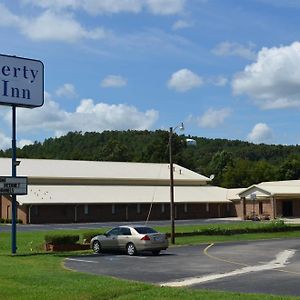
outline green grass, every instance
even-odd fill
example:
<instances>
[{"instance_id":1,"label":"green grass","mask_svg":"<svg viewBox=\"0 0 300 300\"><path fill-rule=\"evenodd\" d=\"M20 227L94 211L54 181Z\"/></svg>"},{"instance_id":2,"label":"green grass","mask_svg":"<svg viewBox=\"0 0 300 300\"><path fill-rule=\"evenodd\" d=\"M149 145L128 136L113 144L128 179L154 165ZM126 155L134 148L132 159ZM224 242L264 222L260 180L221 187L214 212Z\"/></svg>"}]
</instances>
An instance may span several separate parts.
<instances>
[{"instance_id":1,"label":"green grass","mask_svg":"<svg viewBox=\"0 0 300 300\"><path fill-rule=\"evenodd\" d=\"M273 299L300 299L295 297L285 297L265 295L255 295L192 289L159 287L153 285L116 279L108 277L85 274L64 269L62 265L64 258L75 253L60 253L54 254L45 253L42 247L44 236L47 234L59 233L60 234L78 234L82 235L86 230L68 230L64 231L30 232L17 232L18 255L13 256L9 254L11 250L10 233L0 233L0 299L79 299L115 299L119 300L134 299L175 299L189 300L187 299L220 300L230 299L234 300L247 299L251 300L258 299L262 300ZM205 243L225 241L236 241L244 239L295 237L300 237L300 230L295 232L252 234L243 234L231 236L197 236L176 238L176 243L181 245L186 244ZM192 227L199 229L199 226L187 226L189 227L178 226L177 229L190 231ZM89 251L84 252L78 252L75 254L89 253ZM160 228L164 231L168 231L169 228Z\"/></svg>"}]
</instances>

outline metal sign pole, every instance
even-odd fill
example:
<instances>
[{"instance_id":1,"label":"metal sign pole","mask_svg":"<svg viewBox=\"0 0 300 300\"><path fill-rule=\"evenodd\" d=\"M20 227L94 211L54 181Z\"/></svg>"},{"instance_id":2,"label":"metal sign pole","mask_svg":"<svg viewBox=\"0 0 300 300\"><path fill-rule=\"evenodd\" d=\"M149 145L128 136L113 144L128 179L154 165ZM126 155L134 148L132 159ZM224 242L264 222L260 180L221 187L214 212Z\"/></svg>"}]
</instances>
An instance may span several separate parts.
<instances>
[{"instance_id":1,"label":"metal sign pole","mask_svg":"<svg viewBox=\"0 0 300 300\"><path fill-rule=\"evenodd\" d=\"M12 177L16 177L17 176L16 167L17 169L16 158L16 107L14 104L12 107ZM12 254L15 254L17 249L16 244L16 226L17 206L17 199L16 195L12 195Z\"/></svg>"}]
</instances>

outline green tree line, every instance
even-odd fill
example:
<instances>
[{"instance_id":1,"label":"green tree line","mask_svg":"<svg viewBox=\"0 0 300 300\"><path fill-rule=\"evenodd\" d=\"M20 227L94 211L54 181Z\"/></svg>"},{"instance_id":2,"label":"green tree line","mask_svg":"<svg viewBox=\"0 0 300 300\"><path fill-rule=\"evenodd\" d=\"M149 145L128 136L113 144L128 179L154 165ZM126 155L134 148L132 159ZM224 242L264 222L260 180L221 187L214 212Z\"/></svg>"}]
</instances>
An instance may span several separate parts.
<instances>
[{"instance_id":1,"label":"green tree line","mask_svg":"<svg viewBox=\"0 0 300 300\"><path fill-rule=\"evenodd\" d=\"M246 187L252 184L265 181L300 179L300 146L296 145L292 146L257 144L236 140L216 139L211 139L200 137L173 134L172 138L173 162L207 176L214 174L213 184L225 187ZM71 132L58 138L49 138L44 141L25 146L21 149L17 149L17 157L22 158L64 159L75 160L110 161L141 162L165 163L169 161L168 145L169 141L169 132L161 130L153 131L139 131L129 130L127 131L105 131L100 133L96 132ZM11 148L5 151L0 150L0 157L11 157ZM198 143L194 146L188 146L185 138L192 138Z\"/></svg>"}]
</instances>

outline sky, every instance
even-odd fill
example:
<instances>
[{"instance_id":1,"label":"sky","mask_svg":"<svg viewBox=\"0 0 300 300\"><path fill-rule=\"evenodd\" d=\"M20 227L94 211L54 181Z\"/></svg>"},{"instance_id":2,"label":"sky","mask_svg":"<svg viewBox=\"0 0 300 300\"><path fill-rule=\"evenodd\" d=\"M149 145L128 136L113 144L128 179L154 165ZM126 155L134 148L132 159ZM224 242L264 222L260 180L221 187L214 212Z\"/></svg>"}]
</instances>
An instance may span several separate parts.
<instances>
[{"instance_id":1,"label":"sky","mask_svg":"<svg viewBox=\"0 0 300 300\"><path fill-rule=\"evenodd\" d=\"M198 137L235 139L257 143L278 144L300 144L300 1L296 0L63 0L0 0L0 53L41 60L45 67L45 82L44 105L39 108L17 108L17 139L19 147L51 137L59 137L70 131L85 132L111 130L151 130L175 128L183 121L185 126L184 134ZM0 149L11 148L12 119L10 106L0 106Z\"/></svg>"}]
</instances>

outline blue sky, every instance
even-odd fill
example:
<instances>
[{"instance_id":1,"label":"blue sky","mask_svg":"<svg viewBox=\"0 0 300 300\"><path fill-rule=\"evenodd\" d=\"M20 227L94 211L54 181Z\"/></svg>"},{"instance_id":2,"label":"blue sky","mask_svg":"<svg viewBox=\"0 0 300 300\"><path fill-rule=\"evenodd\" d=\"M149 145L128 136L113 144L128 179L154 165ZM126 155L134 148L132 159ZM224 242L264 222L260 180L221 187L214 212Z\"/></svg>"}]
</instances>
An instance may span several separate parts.
<instances>
[{"instance_id":1,"label":"blue sky","mask_svg":"<svg viewBox=\"0 0 300 300\"><path fill-rule=\"evenodd\" d=\"M185 123L185 134L207 137L245 140L257 143L300 144L300 2L295 0L65 0L0 0L0 53L42 60L45 66L45 102L43 107L32 109L17 108L18 126L17 137L19 146L65 134L69 131L91 131L141 129L153 130L174 127L181 122ZM0 106L0 149L7 149L11 143L11 112L8 107Z\"/></svg>"}]
</instances>

